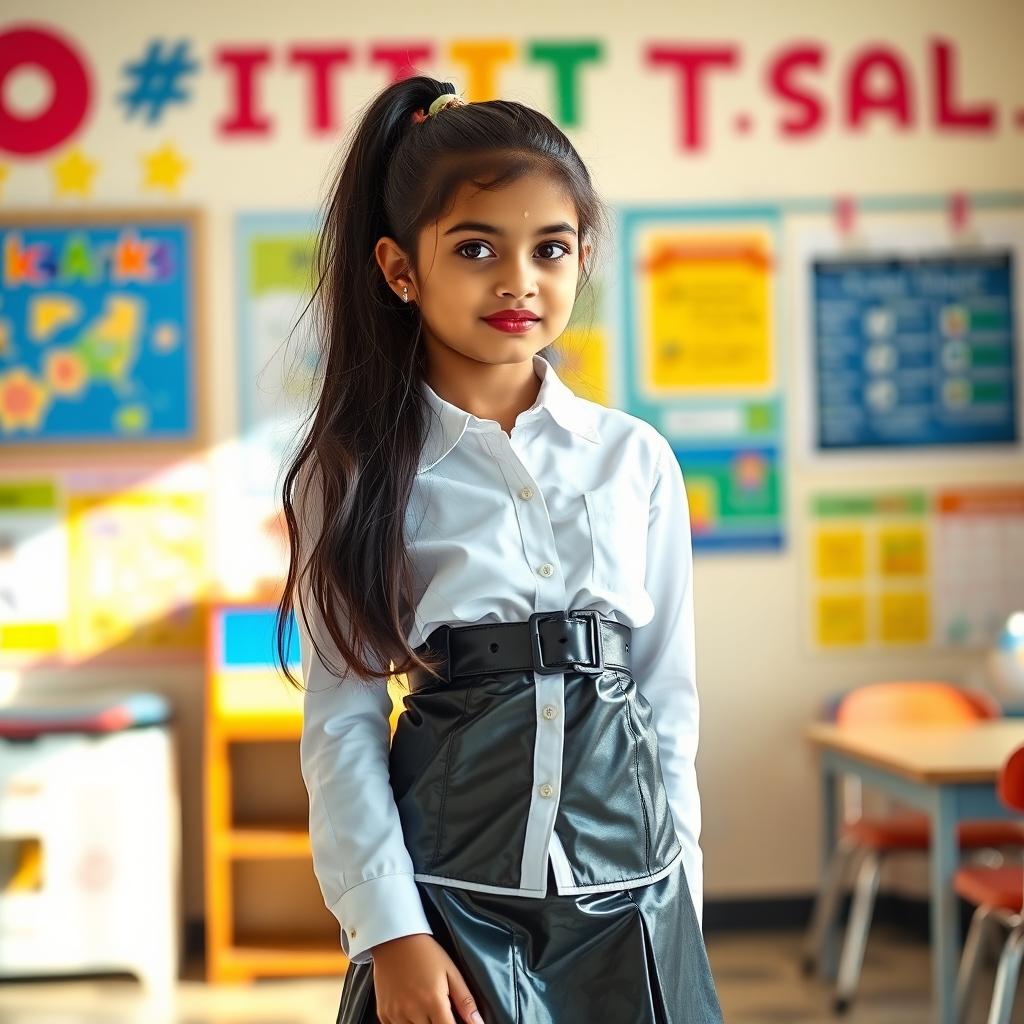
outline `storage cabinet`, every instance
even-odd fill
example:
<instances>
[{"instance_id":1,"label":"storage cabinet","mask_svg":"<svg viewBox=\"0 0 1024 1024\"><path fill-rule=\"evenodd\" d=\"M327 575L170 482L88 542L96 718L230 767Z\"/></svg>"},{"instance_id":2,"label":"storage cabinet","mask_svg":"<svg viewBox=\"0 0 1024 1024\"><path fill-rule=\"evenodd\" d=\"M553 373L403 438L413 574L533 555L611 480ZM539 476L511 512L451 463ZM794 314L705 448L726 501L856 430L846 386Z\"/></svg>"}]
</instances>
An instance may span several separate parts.
<instances>
[{"instance_id":1,"label":"storage cabinet","mask_svg":"<svg viewBox=\"0 0 1024 1024\"><path fill-rule=\"evenodd\" d=\"M289 685L273 664L275 602L264 600L211 603L208 610L204 787L206 893L206 975L210 982L243 981L269 976L343 975L349 963L341 949L338 922L325 906L313 872L308 831L308 799L301 775L299 759L303 694ZM401 709L401 689L394 678L388 686L393 699L392 728ZM297 634L294 630L289 660L301 678Z\"/></svg>"}]
</instances>

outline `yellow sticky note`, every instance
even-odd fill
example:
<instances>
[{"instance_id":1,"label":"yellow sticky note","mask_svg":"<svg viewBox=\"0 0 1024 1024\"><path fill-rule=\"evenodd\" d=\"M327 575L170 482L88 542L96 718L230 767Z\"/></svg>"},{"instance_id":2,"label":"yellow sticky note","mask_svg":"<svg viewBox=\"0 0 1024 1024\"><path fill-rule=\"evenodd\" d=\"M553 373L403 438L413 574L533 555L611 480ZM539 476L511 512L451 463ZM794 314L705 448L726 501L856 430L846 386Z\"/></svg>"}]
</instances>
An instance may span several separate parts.
<instances>
[{"instance_id":1,"label":"yellow sticky note","mask_svg":"<svg viewBox=\"0 0 1024 1024\"><path fill-rule=\"evenodd\" d=\"M862 579L865 574L865 534L863 529L855 527L823 528L817 531L815 544L816 566L816 575L820 580Z\"/></svg>"},{"instance_id":2,"label":"yellow sticky note","mask_svg":"<svg viewBox=\"0 0 1024 1024\"><path fill-rule=\"evenodd\" d=\"M866 642L867 632L867 614L865 595L859 594L819 595L817 602L817 631L818 643L822 646L829 647L862 645Z\"/></svg>"},{"instance_id":3,"label":"yellow sticky note","mask_svg":"<svg viewBox=\"0 0 1024 1024\"><path fill-rule=\"evenodd\" d=\"M927 558L926 537L924 528L918 525L884 527L879 534L879 560L880 572L883 577L890 577L924 576L927 570Z\"/></svg>"},{"instance_id":4,"label":"yellow sticky note","mask_svg":"<svg viewBox=\"0 0 1024 1024\"><path fill-rule=\"evenodd\" d=\"M880 607L881 631L882 642L888 644L918 644L927 642L929 635L929 599L926 591L913 591L909 592L893 591L882 594Z\"/></svg>"}]
</instances>

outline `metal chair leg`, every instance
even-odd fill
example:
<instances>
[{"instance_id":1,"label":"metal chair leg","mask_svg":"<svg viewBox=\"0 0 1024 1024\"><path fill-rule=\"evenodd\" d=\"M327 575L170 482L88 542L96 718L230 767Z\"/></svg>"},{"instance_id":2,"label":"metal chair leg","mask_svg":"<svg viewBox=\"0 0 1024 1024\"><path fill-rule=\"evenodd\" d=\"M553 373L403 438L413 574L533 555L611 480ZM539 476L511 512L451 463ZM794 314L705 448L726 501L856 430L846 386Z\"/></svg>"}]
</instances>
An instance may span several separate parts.
<instances>
[{"instance_id":1,"label":"metal chair leg","mask_svg":"<svg viewBox=\"0 0 1024 1024\"><path fill-rule=\"evenodd\" d=\"M876 851L870 851L863 861L858 872L852 907L841 954L837 988L834 1004L835 1013L845 1013L853 999L858 983L880 877L881 857Z\"/></svg>"},{"instance_id":2,"label":"metal chair leg","mask_svg":"<svg viewBox=\"0 0 1024 1024\"><path fill-rule=\"evenodd\" d=\"M828 863L817 895L804 941L802 960L803 973L808 976L814 973L821 963L821 951L823 947L825 934L835 917L844 889L843 885L848 866L860 849L855 841L848 837L842 837L838 842Z\"/></svg>"},{"instance_id":3,"label":"metal chair leg","mask_svg":"<svg viewBox=\"0 0 1024 1024\"><path fill-rule=\"evenodd\" d=\"M979 906L972 917L970 927L966 937L957 975L955 1000L957 1024L966 1024L978 968L986 951L986 942L993 932L1001 931L999 919L995 916L991 907Z\"/></svg>"},{"instance_id":4,"label":"metal chair leg","mask_svg":"<svg viewBox=\"0 0 1024 1024\"><path fill-rule=\"evenodd\" d=\"M987 1024L1010 1024L1011 1016L1024 947L1024 925L1019 925L1010 932L1003 949L997 970L992 1003Z\"/></svg>"}]
</instances>

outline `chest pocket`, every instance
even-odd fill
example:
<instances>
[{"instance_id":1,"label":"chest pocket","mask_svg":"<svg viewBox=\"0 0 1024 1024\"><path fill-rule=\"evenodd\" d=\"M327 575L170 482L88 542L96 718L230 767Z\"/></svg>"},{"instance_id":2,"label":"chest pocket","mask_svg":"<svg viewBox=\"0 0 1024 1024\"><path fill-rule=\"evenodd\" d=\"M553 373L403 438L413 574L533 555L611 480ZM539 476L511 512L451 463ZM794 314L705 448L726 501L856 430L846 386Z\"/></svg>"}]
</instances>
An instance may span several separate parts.
<instances>
[{"instance_id":1,"label":"chest pocket","mask_svg":"<svg viewBox=\"0 0 1024 1024\"><path fill-rule=\"evenodd\" d=\"M599 585L617 591L642 589L645 576L648 523L649 512L646 504L631 494L618 492L606 487L583 492L591 535L593 555L593 580Z\"/></svg>"}]
</instances>

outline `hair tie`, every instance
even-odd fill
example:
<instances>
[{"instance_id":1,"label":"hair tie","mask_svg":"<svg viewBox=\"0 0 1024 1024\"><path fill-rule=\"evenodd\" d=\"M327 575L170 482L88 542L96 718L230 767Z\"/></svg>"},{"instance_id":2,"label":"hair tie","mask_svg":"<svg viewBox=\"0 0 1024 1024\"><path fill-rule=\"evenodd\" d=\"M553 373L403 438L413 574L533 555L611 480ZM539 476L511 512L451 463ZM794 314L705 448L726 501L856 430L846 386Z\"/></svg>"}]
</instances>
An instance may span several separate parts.
<instances>
[{"instance_id":1,"label":"hair tie","mask_svg":"<svg viewBox=\"0 0 1024 1024\"><path fill-rule=\"evenodd\" d=\"M425 113L422 108L412 113L412 123L421 123L430 117L434 116L441 111L449 107L468 105L466 101L456 94L452 93L446 93L440 95L434 99Z\"/></svg>"}]
</instances>

